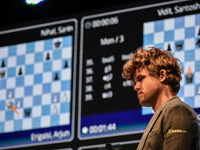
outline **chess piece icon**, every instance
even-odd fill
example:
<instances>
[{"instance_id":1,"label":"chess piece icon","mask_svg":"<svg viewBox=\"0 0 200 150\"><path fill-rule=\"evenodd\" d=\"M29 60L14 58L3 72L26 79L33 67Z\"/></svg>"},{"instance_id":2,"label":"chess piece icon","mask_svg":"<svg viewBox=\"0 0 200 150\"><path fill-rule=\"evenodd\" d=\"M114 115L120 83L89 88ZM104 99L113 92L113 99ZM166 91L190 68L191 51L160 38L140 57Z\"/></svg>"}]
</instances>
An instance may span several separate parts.
<instances>
[{"instance_id":1,"label":"chess piece icon","mask_svg":"<svg viewBox=\"0 0 200 150\"><path fill-rule=\"evenodd\" d=\"M2 59L1 68L5 67L5 61L3 60Z\"/></svg>"},{"instance_id":2,"label":"chess piece icon","mask_svg":"<svg viewBox=\"0 0 200 150\"><path fill-rule=\"evenodd\" d=\"M200 40L199 38L196 44L199 48L200 46Z\"/></svg>"},{"instance_id":3,"label":"chess piece icon","mask_svg":"<svg viewBox=\"0 0 200 150\"><path fill-rule=\"evenodd\" d=\"M46 55L46 60L50 60L50 55L48 51Z\"/></svg>"},{"instance_id":4,"label":"chess piece icon","mask_svg":"<svg viewBox=\"0 0 200 150\"><path fill-rule=\"evenodd\" d=\"M17 103L16 107L19 108L21 107L21 100L18 100Z\"/></svg>"},{"instance_id":5,"label":"chess piece icon","mask_svg":"<svg viewBox=\"0 0 200 150\"><path fill-rule=\"evenodd\" d=\"M0 76L1 78L5 78L6 74L6 70L2 70L1 72L0 70Z\"/></svg>"},{"instance_id":6,"label":"chess piece icon","mask_svg":"<svg viewBox=\"0 0 200 150\"><path fill-rule=\"evenodd\" d=\"M54 105L53 108L53 112L51 113L55 114L58 114L58 109L57 105Z\"/></svg>"},{"instance_id":7,"label":"chess piece icon","mask_svg":"<svg viewBox=\"0 0 200 150\"><path fill-rule=\"evenodd\" d=\"M54 79L55 80L59 80L58 75L58 73L56 73Z\"/></svg>"},{"instance_id":8,"label":"chess piece icon","mask_svg":"<svg viewBox=\"0 0 200 150\"><path fill-rule=\"evenodd\" d=\"M177 42L176 43L176 49L178 50L182 50L183 46L183 42L181 41Z\"/></svg>"},{"instance_id":9,"label":"chess piece icon","mask_svg":"<svg viewBox=\"0 0 200 150\"><path fill-rule=\"evenodd\" d=\"M56 94L55 93L53 101L54 103L58 102L58 95Z\"/></svg>"},{"instance_id":10,"label":"chess piece icon","mask_svg":"<svg viewBox=\"0 0 200 150\"><path fill-rule=\"evenodd\" d=\"M199 94L200 96L200 85L198 88L197 94Z\"/></svg>"},{"instance_id":11,"label":"chess piece icon","mask_svg":"<svg viewBox=\"0 0 200 150\"><path fill-rule=\"evenodd\" d=\"M66 59L65 63L64 68L67 68L68 67L68 63Z\"/></svg>"},{"instance_id":12,"label":"chess piece icon","mask_svg":"<svg viewBox=\"0 0 200 150\"><path fill-rule=\"evenodd\" d=\"M168 44L167 49L167 51L171 51L171 46L172 45Z\"/></svg>"},{"instance_id":13,"label":"chess piece icon","mask_svg":"<svg viewBox=\"0 0 200 150\"><path fill-rule=\"evenodd\" d=\"M8 94L8 98L10 99L13 98L13 92L10 90Z\"/></svg>"},{"instance_id":14,"label":"chess piece icon","mask_svg":"<svg viewBox=\"0 0 200 150\"><path fill-rule=\"evenodd\" d=\"M22 68L19 68L19 69L18 75L20 75L18 76L23 75Z\"/></svg>"},{"instance_id":15,"label":"chess piece icon","mask_svg":"<svg viewBox=\"0 0 200 150\"><path fill-rule=\"evenodd\" d=\"M25 117L29 117L31 113L31 109L25 109L24 111Z\"/></svg>"},{"instance_id":16,"label":"chess piece icon","mask_svg":"<svg viewBox=\"0 0 200 150\"><path fill-rule=\"evenodd\" d=\"M67 101L67 93L64 93L63 96L62 101L65 102Z\"/></svg>"},{"instance_id":17,"label":"chess piece icon","mask_svg":"<svg viewBox=\"0 0 200 150\"><path fill-rule=\"evenodd\" d=\"M197 35L200 36L200 28L199 26L199 30Z\"/></svg>"},{"instance_id":18,"label":"chess piece icon","mask_svg":"<svg viewBox=\"0 0 200 150\"><path fill-rule=\"evenodd\" d=\"M193 80L191 67L189 67L188 70L186 80L187 83L192 83L192 79Z\"/></svg>"},{"instance_id":19,"label":"chess piece icon","mask_svg":"<svg viewBox=\"0 0 200 150\"><path fill-rule=\"evenodd\" d=\"M62 42L58 41L54 43L55 47L55 48L59 48L61 44L61 43Z\"/></svg>"}]
</instances>

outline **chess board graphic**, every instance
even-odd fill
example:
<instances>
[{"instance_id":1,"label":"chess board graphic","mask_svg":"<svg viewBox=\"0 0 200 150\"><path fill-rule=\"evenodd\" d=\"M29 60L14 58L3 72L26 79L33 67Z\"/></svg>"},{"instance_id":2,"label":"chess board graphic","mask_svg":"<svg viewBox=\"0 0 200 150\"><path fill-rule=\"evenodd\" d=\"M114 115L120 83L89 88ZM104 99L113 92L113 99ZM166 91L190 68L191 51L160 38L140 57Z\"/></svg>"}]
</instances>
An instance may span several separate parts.
<instances>
[{"instance_id":1,"label":"chess board graphic","mask_svg":"<svg viewBox=\"0 0 200 150\"><path fill-rule=\"evenodd\" d=\"M73 36L69 35L67 36L25 43L22 43L15 45L0 47L0 134L4 133L28 130L58 126L70 124L71 98L71 88L72 56Z\"/></svg>"},{"instance_id":2,"label":"chess board graphic","mask_svg":"<svg viewBox=\"0 0 200 150\"><path fill-rule=\"evenodd\" d=\"M179 58L182 63L180 64L183 70L182 74L182 78L180 90L178 94L182 101L188 104L193 108L200 108L200 14L189 15L161 20L146 22L143 25L143 45L148 47L149 46L154 46L161 49L169 51L173 53L175 57ZM142 114L152 114L153 112L151 108L146 107L142 107Z\"/></svg>"}]
</instances>

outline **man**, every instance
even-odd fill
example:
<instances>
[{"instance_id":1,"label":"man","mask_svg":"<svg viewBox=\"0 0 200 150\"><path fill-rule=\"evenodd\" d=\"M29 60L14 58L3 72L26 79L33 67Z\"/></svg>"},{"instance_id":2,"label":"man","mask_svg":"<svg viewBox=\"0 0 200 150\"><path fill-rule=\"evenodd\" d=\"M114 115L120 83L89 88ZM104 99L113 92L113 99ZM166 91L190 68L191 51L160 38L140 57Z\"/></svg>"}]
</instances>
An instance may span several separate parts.
<instances>
[{"instance_id":1,"label":"man","mask_svg":"<svg viewBox=\"0 0 200 150\"><path fill-rule=\"evenodd\" d=\"M134 88L137 92L139 102L142 106L151 107L155 113L149 123L146 129L138 146L137 150L199 150L199 127L196 115L193 109L188 105L181 101L177 95L180 88L181 73L181 69L178 63L180 61L169 52L163 51L154 47L149 48L149 50L145 50L143 47L137 48L137 50L126 63L123 68L123 77L127 79L132 81Z\"/></svg>"}]
</instances>

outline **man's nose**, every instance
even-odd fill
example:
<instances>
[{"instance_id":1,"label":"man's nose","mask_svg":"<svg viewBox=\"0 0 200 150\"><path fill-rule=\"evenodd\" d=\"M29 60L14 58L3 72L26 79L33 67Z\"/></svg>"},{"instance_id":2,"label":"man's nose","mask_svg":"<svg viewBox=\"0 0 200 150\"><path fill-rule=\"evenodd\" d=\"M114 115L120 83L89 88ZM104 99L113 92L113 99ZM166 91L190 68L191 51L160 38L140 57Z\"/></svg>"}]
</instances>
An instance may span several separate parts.
<instances>
[{"instance_id":1,"label":"man's nose","mask_svg":"<svg viewBox=\"0 0 200 150\"><path fill-rule=\"evenodd\" d=\"M134 90L137 91L141 88L141 84L138 82L136 82L134 86Z\"/></svg>"}]
</instances>

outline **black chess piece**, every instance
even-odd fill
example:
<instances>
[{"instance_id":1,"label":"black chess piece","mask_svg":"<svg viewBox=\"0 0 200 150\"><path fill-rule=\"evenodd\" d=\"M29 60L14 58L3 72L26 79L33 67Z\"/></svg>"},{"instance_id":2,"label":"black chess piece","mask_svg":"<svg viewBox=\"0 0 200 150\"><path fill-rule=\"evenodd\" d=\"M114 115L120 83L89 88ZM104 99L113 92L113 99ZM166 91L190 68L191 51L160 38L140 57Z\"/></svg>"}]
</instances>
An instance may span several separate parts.
<instances>
[{"instance_id":1,"label":"black chess piece","mask_svg":"<svg viewBox=\"0 0 200 150\"><path fill-rule=\"evenodd\" d=\"M171 46L172 45L168 44L167 51L171 51Z\"/></svg>"},{"instance_id":2,"label":"black chess piece","mask_svg":"<svg viewBox=\"0 0 200 150\"><path fill-rule=\"evenodd\" d=\"M29 117L31 113L31 109L26 109L25 111L24 109L25 117Z\"/></svg>"},{"instance_id":3,"label":"black chess piece","mask_svg":"<svg viewBox=\"0 0 200 150\"><path fill-rule=\"evenodd\" d=\"M54 80L59 80L58 76L58 72L57 74L56 72Z\"/></svg>"},{"instance_id":4,"label":"black chess piece","mask_svg":"<svg viewBox=\"0 0 200 150\"><path fill-rule=\"evenodd\" d=\"M196 45L200 47L200 40L199 38L196 44Z\"/></svg>"},{"instance_id":5,"label":"black chess piece","mask_svg":"<svg viewBox=\"0 0 200 150\"><path fill-rule=\"evenodd\" d=\"M68 67L68 63L66 59L65 63L64 68L67 68Z\"/></svg>"},{"instance_id":6,"label":"black chess piece","mask_svg":"<svg viewBox=\"0 0 200 150\"><path fill-rule=\"evenodd\" d=\"M19 74L19 76L23 74L22 69L23 68L19 68L18 76Z\"/></svg>"},{"instance_id":7,"label":"black chess piece","mask_svg":"<svg viewBox=\"0 0 200 150\"><path fill-rule=\"evenodd\" d=\"M47 51L46 58L46 60L50 60L50 55Z\"/></svg>"},{"instance_id":8,"label":"black chess piece","mask_svg":"<svg viewBox=\"0 0 200 150\"><path fill-rule=\"evenodd\" d=\"M198 36L200 36L200 28L199 26Z\"/></svg>"},{"instance_id":9,"label":"black chess piece","mask_svg":"<svg viewBox=\"0 0 200 150\"><path fill-rule=\"evenodd\" d=\"M58 41L56 42L55 43L55 47L58 48L59 48L61 43L62 42Z\"/></svg>"},{"instance_id":10,"label":"black chess piece","mask_svg":"<svg viewBox=\"0 0 200 150\"><path fill-rule=\"evenodd\" d=\"M6 61L2 60L1 68L5 67L5 62Z\"/></svg>"}]
</instances>

